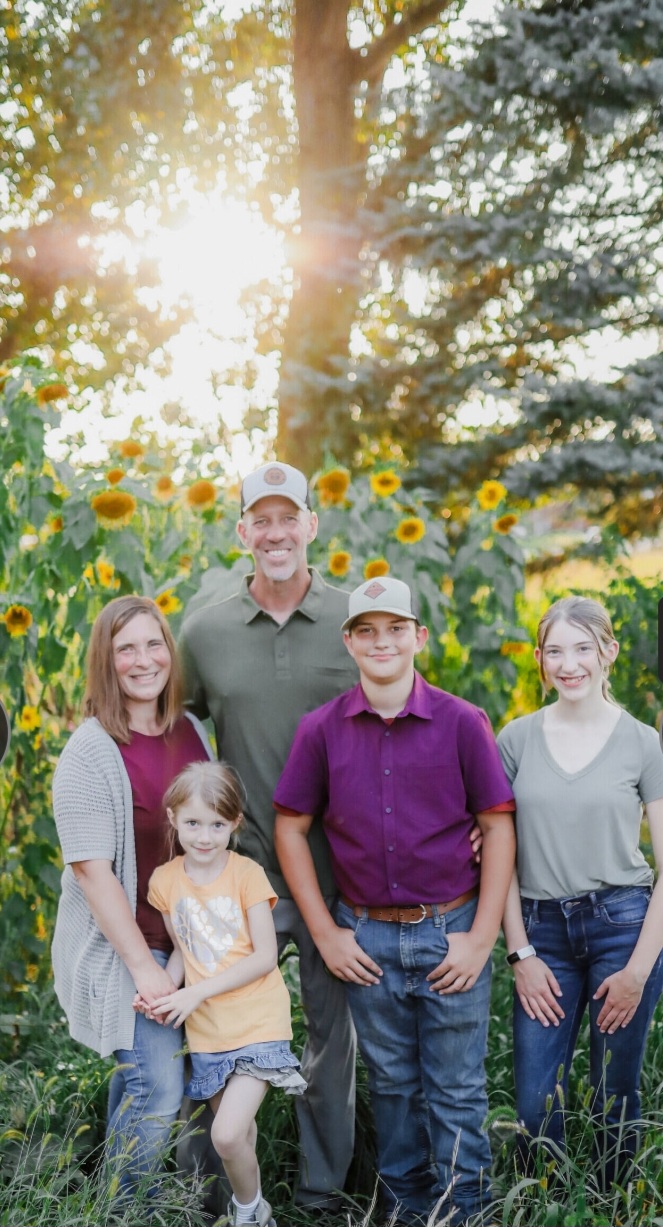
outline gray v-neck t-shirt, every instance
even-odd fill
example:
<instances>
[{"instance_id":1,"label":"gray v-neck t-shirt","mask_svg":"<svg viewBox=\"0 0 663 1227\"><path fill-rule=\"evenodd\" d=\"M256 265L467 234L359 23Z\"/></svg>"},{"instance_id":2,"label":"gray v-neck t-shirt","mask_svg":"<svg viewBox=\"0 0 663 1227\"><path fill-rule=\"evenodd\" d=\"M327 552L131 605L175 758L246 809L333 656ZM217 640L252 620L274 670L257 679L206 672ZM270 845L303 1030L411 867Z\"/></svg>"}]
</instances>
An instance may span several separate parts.
<instances>
[{"instance_id":1,"label":"gray v-neck t-shirt","mask_svg":"<svg viewBox=\"0 0 663 1227\"><path fill-rule=\"evenodd\" d=\"M609 887L651 884L653 875L639 846L643 804L663 797L663 759L656 732L623 710L612 732L598 754L583 769L569 774L552 757L543 729L544 708L533 714L515 719L500 732L497 739L502 761L516 800L517 864L521 895L535 899L566 898Z\"/></svg>"}]
</instances>

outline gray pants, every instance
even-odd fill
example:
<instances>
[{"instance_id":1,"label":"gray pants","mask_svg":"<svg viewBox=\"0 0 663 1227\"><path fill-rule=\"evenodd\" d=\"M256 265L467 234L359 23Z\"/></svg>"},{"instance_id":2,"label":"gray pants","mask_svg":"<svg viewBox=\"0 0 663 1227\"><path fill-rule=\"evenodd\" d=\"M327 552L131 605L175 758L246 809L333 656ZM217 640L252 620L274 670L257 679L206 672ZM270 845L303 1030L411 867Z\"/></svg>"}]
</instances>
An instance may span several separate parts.
<instances>
[{"instance_id":1,"label":"gray pants","mask_svg":"<svg viewBox=\"0 0 663 1227\"><path fill-rule=\"evenodd\" d=\"M273 912L280 955L291 940L298 949L302 1002L307 1024L307 1039L302 1057L302 1074L309 1085L305 1094L297 1097L295 1106L300 1136L299 1185L295 1199L297 1204L315 1206L334 1205L334 1191L342 1190L354 1150L356 1039L343 984L328 974L295 903L289 899L280 899ZM213 1117L208 1107L195 1123L196 1133L185 1133L178 1147L178 1164L182 1170L196 1170L222 1176L222 1167L208 1137ZM227 1195L222 1185L217 1196L208 1198L208 1208L220 1214L225 1207L222 1202ZM186 1119L197 1105L185 1099L182 1113Z\"/></svg>"}]
</instances>

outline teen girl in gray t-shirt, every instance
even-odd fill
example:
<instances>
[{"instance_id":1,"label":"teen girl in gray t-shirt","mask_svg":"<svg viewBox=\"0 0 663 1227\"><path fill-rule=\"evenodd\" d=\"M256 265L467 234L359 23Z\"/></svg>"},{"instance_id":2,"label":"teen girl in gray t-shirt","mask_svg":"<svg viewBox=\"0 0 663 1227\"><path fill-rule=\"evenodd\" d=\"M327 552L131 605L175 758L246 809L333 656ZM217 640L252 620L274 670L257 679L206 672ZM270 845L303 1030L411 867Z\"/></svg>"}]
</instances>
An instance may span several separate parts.
<instances>
[{"instance_id":1,"label":"teen girl in gray t-shirt","mask_svg":"<svg viewBox=\"0 0 663 1227\"><path fill-rule=\"evenodd\" d=\"M592 1106L596 1118L597 1172L603 1185L624 1181L638 1145L639 1081L649 1024L663 985L663 884L652 885L653 875L638 845L644 804L657 868L663 863L663 759L655 731L631 717L610 698L608 675L619 651L606 610L595 600L572 597L555 602L540 621L536 653L545 692L556 691L557 702L507 725L497 742L517 803L518 861L504 916L505 938L515 974L514 1050L517 1108L529 1136L520 1146L527 1167L533 1155L531 1140L542 1136L563 1148L568 1073L584 1011L589 1009Z\"/></svg>"}]
</instances>

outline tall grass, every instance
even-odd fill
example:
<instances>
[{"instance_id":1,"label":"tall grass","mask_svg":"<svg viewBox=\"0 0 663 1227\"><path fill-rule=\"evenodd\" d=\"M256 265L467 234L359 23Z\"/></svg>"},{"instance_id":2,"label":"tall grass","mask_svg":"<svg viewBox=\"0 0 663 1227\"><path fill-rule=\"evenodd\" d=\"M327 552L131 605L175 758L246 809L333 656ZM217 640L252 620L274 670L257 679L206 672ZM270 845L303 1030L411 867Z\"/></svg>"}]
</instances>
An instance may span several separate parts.
<instances>
[{"instance_id":1,"label":"tall grass","mask_svg":"<svg viewBox=\"0 0 663 1227\"><path fill-rule=\"evenodd\" d=\"M111 1204L111 1191L101 1163L106 1092L111 1066L71 1041L54 998L28 994L24 1014L13 1036L4 1036L5 1061L0 1065L0 1227L104 1227L111 1224L139 1227L148 1221L147 1201L141 1192L123 1213ZM554 1161L540 1155L536 1171L526 1178L516 1171L515 1159L516 1121L514 1107L510 1016L512 975L503 965L501 945L496 952L488 1062L490 1109L488 1124L494 1155L493 1181L495 1202L489 1221L511 1227L663 1226L663 1012L659 1006L652 1026L642 1082L644 1113L642 1144L628 1185L601 1192L592 1155L593 1128L587 1073L587 1033L582 1034L568 1089L568 1152ZM297 1137L292 1098L270 1092L261 1110L259 1150L264 1186L281 1227L320 1227L321 1217L292 1206L291 1195L297 1167ZM359 1069L357 1148L342 1211L329 1220L343 1227L368 1227L381 1221L376 1209L372 1129L364 1071ZM202 1227L211 1220L204 1212L205 1191L200 1182L176 1175L172 1153L149 1222L162 1227ZM294 1009L295 1045L303 1043L304 1022L298 1005ZM430 1222L442 1225L449 1210L443 1200ZM296 967L291 968L291 985L296 992Z\"/></svg>"}]
</instances>

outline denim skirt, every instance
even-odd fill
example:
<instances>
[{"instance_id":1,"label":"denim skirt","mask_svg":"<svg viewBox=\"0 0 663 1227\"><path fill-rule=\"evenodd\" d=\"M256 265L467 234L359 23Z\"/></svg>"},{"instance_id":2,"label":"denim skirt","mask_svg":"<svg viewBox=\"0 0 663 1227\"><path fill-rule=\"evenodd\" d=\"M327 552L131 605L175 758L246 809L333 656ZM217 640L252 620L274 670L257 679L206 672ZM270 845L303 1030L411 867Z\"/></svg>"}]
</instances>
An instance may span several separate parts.
<instances>
[{"instance_id":1,"label":"denim skirt","mask_svg":"<svg viewBox=\"0 0 663 1227\"><path fill-rule=\"evenodd\" d=\"M292 1051L287 1041L272 1041L252 1044L230 1051L218 1053L190 1053L192 1075L185 1087L185 1095L194 1100L207 1100L222 1090L230 1076L234 1074L250 1076L268 1082L290 1094L302 1094L308 1086L299 1073L300 1063Z\"/></svg>"}]
</instances>

